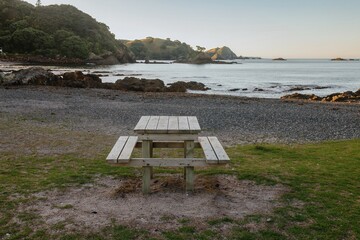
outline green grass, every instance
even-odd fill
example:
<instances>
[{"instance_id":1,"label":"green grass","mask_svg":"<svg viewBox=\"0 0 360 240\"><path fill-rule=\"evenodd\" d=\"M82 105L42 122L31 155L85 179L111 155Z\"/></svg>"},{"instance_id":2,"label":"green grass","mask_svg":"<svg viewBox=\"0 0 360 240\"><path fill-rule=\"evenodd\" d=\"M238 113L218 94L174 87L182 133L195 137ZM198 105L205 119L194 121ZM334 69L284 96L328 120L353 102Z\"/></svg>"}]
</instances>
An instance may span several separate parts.
<instances>
[{"instance_id":1,"label":"green grass","mask_svg":"<svg viewBox=\"0 0 360 240\"><path fill-rule=\"evenodd\" d=\"M198 229L191 219L179 219L180 228L170 231L161 232L158 236L164 239L217 239L224 237L231 239L360 239L360 140L353 140L289 146L277 145L260 145L238 146L227 149L232 162L230 167L226 168L203 169L197 172L204 175L219 174L234 174L240 179L252 180L259 184L273 185L281 183L291 189L281 197L282 206L275 209L272 214L261 214L248 216L244 219L238 220L225 217L204 221L205 228ZM105 161L106 149L103 153L93 158L81 158L71 154L53 157L19 156L11 153L1 154L0 160L0 240L9 232L11 239L149 239L154 236L148 231L130 228L113 224L97 233L80 233L64 235L56 235L56 231L49 233L32 225L33 219L40 219L35 213L29 212L16 213L15 209L20 203L30 201L30 194L48 189L61 188L92 182L95 176L104 175L111 175L116 177L129 176L134 176L138 171L131 168L121 168L108 165ZM53 230L64 228L64 223L58 223ZM12 221L14 216L22 220L23 224ZM59 206L59 208L71 209L71 205ZM228 230L224 233L220 230L224 226L228 226ZM21 198L14 198L13 195L21 195ZM161 171L175 172L170 169Z\"/></svg>"}]
</instances>

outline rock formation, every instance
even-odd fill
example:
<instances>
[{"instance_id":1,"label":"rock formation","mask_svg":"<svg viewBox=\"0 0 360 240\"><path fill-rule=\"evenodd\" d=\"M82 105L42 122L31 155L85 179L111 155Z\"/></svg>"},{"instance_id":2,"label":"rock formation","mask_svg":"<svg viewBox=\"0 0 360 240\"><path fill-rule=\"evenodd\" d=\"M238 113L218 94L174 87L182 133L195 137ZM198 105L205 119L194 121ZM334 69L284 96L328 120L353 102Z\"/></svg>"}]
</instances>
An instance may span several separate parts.
<instances>
[{"instance_id":1,"label":"rock formation","mask_svg":"<svg viewBox=\"0 0 360 240\"><path fill-rule=\"evenodd\" d=\"M32 68L25 69L4 75L4 73L0 71L0 85L7 86L32 85L58 86L61 87L84 88L101 88L128 91L151 92L186 92L186 90L192 90L205 91L209 89L203 84L195 81L187 82L180 81L173 83L168 87L166 87L163 81L159 79L144 79L133 77L126 77L113 83L103 83L100 77L95 74L85 74L81 71L67 72L61 75L54 75L51 71L38 67L30 67Z\"/></svg>"},{"instance_id":2,"label":"rock formation","mask_svg":"<svg viewBox=\"0 0 360 240\"><path fill-rule=\"evenodd\" d=\"M205 52L211 57L212 60L232 60L237 59L237 55L229 48L225 46L220 48L219 47L211 49Z\"/></svg>"},{"instance_id":3,"label":"rock formation","mask_svg":"<svg viewBox=\"0 0 360 240\"><path fill-rule=\"evenodd\" d=\"M281 99L287 99L306 100L316 101L329 102L360 102L360 89L355 92L349 91L341 93L334 93L324 97L320 97L313 94L310 95L306 94L302 94L296 93L288 95L281 97Z\"/></svg>"}]
</instances>

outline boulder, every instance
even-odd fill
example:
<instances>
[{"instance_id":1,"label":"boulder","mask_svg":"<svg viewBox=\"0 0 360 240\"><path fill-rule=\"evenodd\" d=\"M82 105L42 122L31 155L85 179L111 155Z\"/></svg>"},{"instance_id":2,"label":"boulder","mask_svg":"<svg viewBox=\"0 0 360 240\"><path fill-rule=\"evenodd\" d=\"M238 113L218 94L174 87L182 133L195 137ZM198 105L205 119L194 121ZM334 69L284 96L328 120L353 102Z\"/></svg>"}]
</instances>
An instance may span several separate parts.
<instances>
[{"instance_id":1,"label":"boulder","mask_svg":"<svg viewBox=\"0 0 360 240\"><path fill-rule=\"evenodd\" d=\"M239 91L241 89L239 88L232 88L234 89L230 89L227 91L236 92L234 91Z\"/></svg>"},{"instance_id":2,"label":"boulder","mask_svg":"<svg viewBox=\"0 0 360 240\"><path fill-rule=\"evenodd\" d=\"M33 67L25 69L24 69L5 75L2 81L1 81L3 85L9 85L7 86L14 85L52 85L52 83L57 81L58 77L49 71L44 69L40 67Z\"/></svg>"},{"instance_id":3,"label":"boulder","mask_svg":"<svg viewBox=\"0 0 360 240\"><path fill-rule=\"evenodd\" d=\"M320 99L320 97L313 94L309 95L310 94L306 94L294 93L295 94L286 95L281 97L281 99L290 99L305 100L309 100L318 101L322 99L321 97Z\"/></svg>"},{"instance_id":4,"label":"boulder","mask_svg":"<svg viewBox=\"0 0 360 240\"><path fill-rule=\"evenodd\" d=\"M210 90L202 83L197 82L193 81L187 82L181 81L177 81L179 82L172 83L167 89L168 92L186 92L186 90L203 91Z\"/></svg>"},{"instance_id":5,"label":"boulder","mask_svg":"<svg viewBox=\"0 0 360 240\"><path fill-rule=\"evenodd\" d=\"M332 94L327 96L323 99L323 101L338 102L356 102L360 101L360 94L359 96L356 92L348 91L347 92L339 93Z\"/></svg>"},{"instance_id":6,"label":"boulder","mask_svg":"<svg viewBox=\"0 0 360 240\"><path fill-rule=\"evenodd\" d=\"M167 89L168 92L186 92L187 89L186 84L186 83L182 81L177 81L179 82L172 83Z\"/></svg>"},{"instance_id":7,"label":"boulder","mask_svg":"<svg viewBox=\"0 0 360 240\"><path fill-rule=\"evenodd\" d=\"M359 89L354 93L358 96L360 96L360 89Z\"/></svg>"},{"instance_id":8,"label":"boulder","mask_svg":"<svg viewBox=\"0 0 360 240\"><path fill-rule=\"evenodd\" d=\"M141 79L133 77L126 77L122 80L117 80L114 86L115 89L122 90L130 91L151 92L164 92L166 89L164 82L158 79L149 79L151 80L145 79Z\"/></svg>"},{"instance_id":9,"label":"boulder","mask_svg":"<svg viewBox=\"0 0 360 240\"><path fill-rule=\"evenodd\" d=\"M205 84L199 82L193 81L189 81L191 82L186 82L186 88L189 90L204 91L208 90L211 88L207 88L205 85Z\"/></svg>"},{"instance_id":10,"label":"boulder","mask_svg":"<svg viewBox=\"0 0 360 240\"><path fill-rule=\"evenodd\" d=\"M0 70L0 85L2 85L5 78L5 74Z\"/></svg>"},{"instance_id":11,"label":"boulder","mask_svg":"<svg viewBox=\"0 0 360 240\"><path fill-rule=\"evenodd\" d=\"M53 85L58 86L65 87L84 88L102 88L102 80L97 75L93 74L88 74L84 75L81 71L77 71L73 72L67 72L62 75L62 79L60 79Z\"/></svg>"}]
</instances>

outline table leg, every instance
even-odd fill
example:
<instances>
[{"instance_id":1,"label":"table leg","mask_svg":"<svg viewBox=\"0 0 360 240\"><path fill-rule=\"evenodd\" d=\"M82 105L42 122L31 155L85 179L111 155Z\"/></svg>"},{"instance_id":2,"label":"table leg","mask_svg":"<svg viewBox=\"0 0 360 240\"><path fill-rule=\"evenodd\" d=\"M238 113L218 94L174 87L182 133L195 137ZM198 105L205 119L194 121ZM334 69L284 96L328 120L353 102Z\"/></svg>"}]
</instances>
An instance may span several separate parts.
<instances>
[{"instance_id":1,"label":"table leg","mask_svg":"<svg viewBox=\"0 0 360 240\"><path fill-rule=\"evenodd\" d=\"M194 167L190 166L192 167L188 166L190 167L185 167L186 183L186 189L187 193L189 191L193 191L194 189Z\"/></svg>"},{"instance_id":2,"label":"table leg","mask_svg":"<svg viewBox=\"0 0 360 240\"><path fill-rule=\"evenodd\" d=\"M186 184L186 191L193 191L194 189L194 167L184 167L184 177ZM192 158L194 155L194 148L195 146L194 141L185 141L184 146L184 157L187 158Z\"/></svg>"},{"instance_id":3,"label":"table leg","mask_svg":"<svg viewBox=\"0 0 360 240\"><path fill-rule=\"evenodd\" d=\"M150 181L153 177L153 167L149 166L145 166L144 168L143 166L143 175L142 190L144 194L148 194L150 191ZM148 140L143 140L142 143L142 155L144 158L148 158L152 157L153 153L153 146L152 141Z\"/></svg>"},{"instance_id":4,"label":"table leg","mask_svg":"<svg viewBox=\"0 0 360 240\"><path fill-rule=\"evenodd\" d=\"M151 167L147 166L144 166L143 168L143 172L142 189L143 193L146 194L150 193L150 184L151 178L150 180L151 174Z\"/></svg>"}]
</instances>

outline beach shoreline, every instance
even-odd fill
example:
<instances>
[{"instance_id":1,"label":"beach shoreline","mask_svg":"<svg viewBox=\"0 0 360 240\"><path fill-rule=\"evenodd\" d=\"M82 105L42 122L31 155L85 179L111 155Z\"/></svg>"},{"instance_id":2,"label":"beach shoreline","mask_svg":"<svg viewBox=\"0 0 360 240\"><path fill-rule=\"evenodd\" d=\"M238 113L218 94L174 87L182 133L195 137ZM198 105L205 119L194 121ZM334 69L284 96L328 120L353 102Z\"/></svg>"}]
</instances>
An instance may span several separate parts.
<instances>
[{"instance_id":1,"label":"beach shoreline","mask_svg":"<svg viewBox=\"0 0 360 240\"><path fill-rule=\"evenodd\" d=\"M133 128L140 117L146 115L182 115L197 116L203 131L201 135L216 136L227 146L239 144L276 143L288 144L350 139L360 138L360 104L332 103L324 103L268 99L182 93L145 93L127 92L103 89L84 89L38 86L21 86L19 87L0 88L0 106L2 129L2 141L10 143L3 145L1 151L13 150L18 148L17 143L11 144L16 136L21 136L21 140L25 143L32 140L31 132L37 132L37 128L59 129L63 132L79 132L102 136L106 139L98 149L103 149L111 146L118 136L134 134ZM37 138L52 138L51 134L44 132L42 136L34 133ZM22 129L33 129L27 134L22 134ZM63 141L65 139L53 139L55 147L57 140ZM66 139L70 145L74 144L71 139Z\"/></svg>"}]
</instances>

